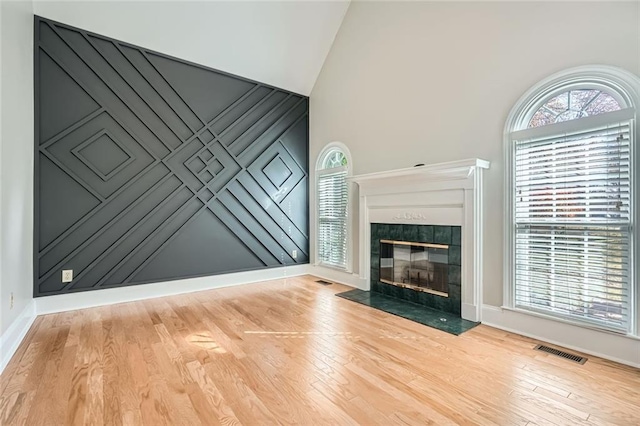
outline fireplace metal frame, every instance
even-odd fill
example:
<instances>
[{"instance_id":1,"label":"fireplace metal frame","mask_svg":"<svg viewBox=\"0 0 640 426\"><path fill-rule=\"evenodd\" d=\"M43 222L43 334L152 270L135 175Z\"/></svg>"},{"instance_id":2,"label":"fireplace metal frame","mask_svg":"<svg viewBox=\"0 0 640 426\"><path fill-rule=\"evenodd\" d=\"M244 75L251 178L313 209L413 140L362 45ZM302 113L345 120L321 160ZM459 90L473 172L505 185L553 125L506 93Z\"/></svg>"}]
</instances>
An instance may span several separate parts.
<instances>
[{"instance_id":1,"label":"fireplace metal frame","mask_svg":"<svg viewBox=\"0 0 640 426\"><path fill-rule=\"evenodd\" d=\"M398 282L380 278L379 281L385 283L399 287L411 289L417 291L433 294L444 297L449 297L449 293L443 292L425 287L409 283ZM449 249L449 245L443 244L426 243L416 242L381 239L379 244L386 244L401 245L422 247L444 249ZM379 267L381 270L382 266Z\"/></svg>"}]
</instances>

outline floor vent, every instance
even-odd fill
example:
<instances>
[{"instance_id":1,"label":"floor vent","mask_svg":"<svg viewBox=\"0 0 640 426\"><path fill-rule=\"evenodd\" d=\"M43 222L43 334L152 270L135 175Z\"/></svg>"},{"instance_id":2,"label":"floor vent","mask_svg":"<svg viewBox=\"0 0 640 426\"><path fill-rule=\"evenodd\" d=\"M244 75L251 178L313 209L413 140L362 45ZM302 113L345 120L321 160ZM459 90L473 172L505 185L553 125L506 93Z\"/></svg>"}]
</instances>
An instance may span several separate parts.
<instances>
[{"instance_id":1,"label":"floor vent","mask_svg":"<svg viewBox=\"0 0 640 426\"><path fill-rule=\"evenodd\" d=\"M323 285L328 286L326 285L330 285L333 283L323 280L316 280L315 282L320 284Z\"/></svg>"},{"instance_id":2,"label":"floor vent","mask_svg":"<svg viewBox=\"0 0 640 426\"><path fill-rule=\"evenodd\" d=\"M553 348L543 345L538 345L533 349L537 350L561 357L580 364L584 364L588 358L577 355L566 352Z\"/></svg>"}]
</instances>

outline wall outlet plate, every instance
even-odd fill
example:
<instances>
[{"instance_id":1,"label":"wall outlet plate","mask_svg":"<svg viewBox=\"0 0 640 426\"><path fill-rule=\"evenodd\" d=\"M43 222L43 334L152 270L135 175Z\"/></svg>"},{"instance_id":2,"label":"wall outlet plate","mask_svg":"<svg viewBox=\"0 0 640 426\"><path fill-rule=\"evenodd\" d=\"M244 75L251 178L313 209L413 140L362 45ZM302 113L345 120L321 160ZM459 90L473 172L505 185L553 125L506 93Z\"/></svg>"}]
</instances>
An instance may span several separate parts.
<instances>
[{"instance_id":1,"label":"wall outlet plate","mask_svg":"<svg viewBox=\"0 0 640 426\"><path fill-rule=\"evenodd\" d=\"M73 278L73 270L63 270L62 273L62 282L65 283L72 282Z\"/></svg>"},{"instance_id":2,"label":"wall outlet plate","mask_svg":"<svg viewBox=\"0 0 640 426\"><path fill-rule=\"evenodd\" d=\"M297 250L292 250L292 257L293 259L297 259Z\"/></svg>"}]
</instances>

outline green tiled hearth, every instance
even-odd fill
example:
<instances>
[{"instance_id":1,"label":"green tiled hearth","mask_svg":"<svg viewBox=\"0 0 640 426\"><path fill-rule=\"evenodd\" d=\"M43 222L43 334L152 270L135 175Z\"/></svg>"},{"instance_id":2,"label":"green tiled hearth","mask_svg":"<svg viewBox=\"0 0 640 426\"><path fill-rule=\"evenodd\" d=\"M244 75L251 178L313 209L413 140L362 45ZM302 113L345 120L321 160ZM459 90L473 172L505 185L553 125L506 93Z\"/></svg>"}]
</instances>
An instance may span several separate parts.
<instances>
[{"instance_id":1,"label":"green tiled hearth","mask_svg":"<svg viewBox=\"0 0 640 426\"><path fill-rule=\"evenodd\" d=\"M370 292L357 289L345 292L336 294L338 296L400 317L447 332L454 335L459 335L479 324L461 318L457 315L450 313L436 310L417 304L375 292Z\"/></svg>"}]
</instances>

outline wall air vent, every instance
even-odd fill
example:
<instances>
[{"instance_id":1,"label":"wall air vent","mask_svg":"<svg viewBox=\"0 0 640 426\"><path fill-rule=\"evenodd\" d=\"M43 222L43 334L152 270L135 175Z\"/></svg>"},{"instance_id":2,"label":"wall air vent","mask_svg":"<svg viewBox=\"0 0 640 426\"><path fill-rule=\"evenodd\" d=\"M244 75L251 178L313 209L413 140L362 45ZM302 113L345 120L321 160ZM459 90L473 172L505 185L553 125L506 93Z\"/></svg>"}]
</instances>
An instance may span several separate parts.
<instances>
[{"instance_id":1,"label":"wall air vent","mask_svg":"<svg viewBox=\"0 0 640 426\"><path fill-rule=\"evenodd\" d=\"M533 349L541 351L561 357L566 359L580 364L584 364L588 358L577 355L566 352L550 347L543 345L538 345Z\"/></svg>"}]
</instances>

